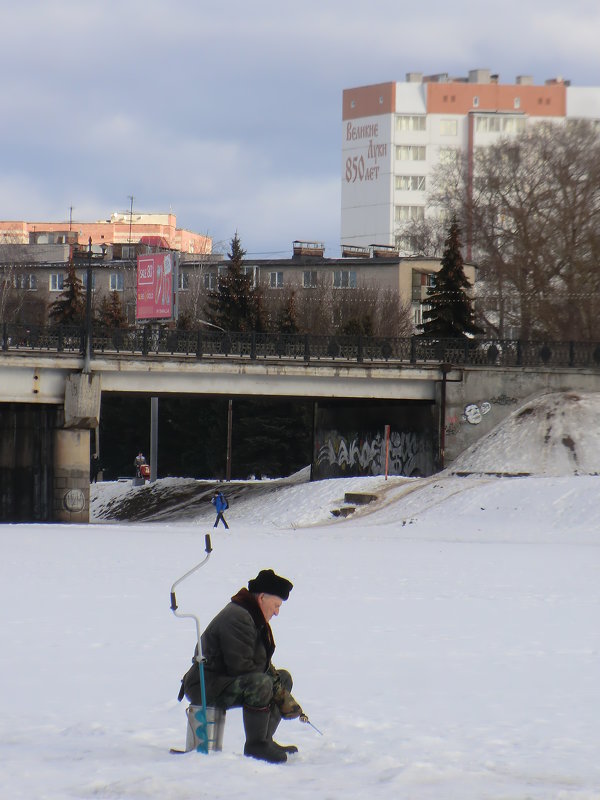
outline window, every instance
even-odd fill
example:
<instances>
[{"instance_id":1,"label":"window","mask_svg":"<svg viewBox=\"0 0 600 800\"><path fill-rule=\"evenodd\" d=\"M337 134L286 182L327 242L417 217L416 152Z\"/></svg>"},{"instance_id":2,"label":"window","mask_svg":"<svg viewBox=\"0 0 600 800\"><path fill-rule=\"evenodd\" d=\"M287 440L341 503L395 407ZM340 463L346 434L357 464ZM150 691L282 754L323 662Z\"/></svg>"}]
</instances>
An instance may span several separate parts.
<instances>
[{"instance_id":1,"label":"window","mask_svg":"<svg viewBox=\"0 0 600 800\"><path fill-rule=\"evenodd\" d=\"M180 271L178 275L178 289L184 291L189 288L189 273L182 272Z\"/></svg>"},{"instance_id":2,"label":"window","mask_svg":"<svg viewBox=\"0 0 600 800\"><path fill-rule=\"evenodd\" d=\"M519 97L515 97L514 100L514 107L515 109L519 109L521 104L520 98Z\"/></svg>"},{"instance_id":3,"label":"window","mask_svg":"<svg viewBox=\"0 0 600 800\"><path fill-rule=\"evenodd\" d=\"M416 176L402 175L400 176L396 176L395 181L395 186L396 190L409 191L425 191L426 187L426 180L425 176Z\"/></svg>"},{"instance_id":4,"label":"window","mask_svg":"<svg viewBox=\"0 0 600 800\"><path fill-rule=\"evenodd\" d=\"M136 259L136 245L122 245L122 259Z\"/></svg>"},{"instance_id":5,"label":"window","mask_svg":"<svg viewBox=\"0 0 600 800\"><path fill-rule=\"evenodd\" d=\"M421 326L423 322L423 307L420 303L417 305L413 305L413 320L415 327Z\"/></svg>"},{"instance_id":6,"label":"window","mask_svg":"<svg viewBox=\"0 0 600 800\"><path fill-rule=\"evenodd\" d=\"M520 115L516 115L512 116L508 115L491 114L489 115L476 116L475 129L477 133L501 133L510 134L523 132L525 128L525 118Z\"/></svg>"},{"instance_id":7,"label":"window","mask_svg":"<svg viewBox=\"0 0 600 800\"><path fill-rule=\"evenodd\" d=\"M303 288L317 288L317 271L303 271Z\"/></svg>"},{"instance_id":8,"label":"window","mask_svg":"<svg viewBox=\"0 0 600 800\"><path fill-rule=\"evenodd\" d=\"M204 275L204 287L206 290L213 291L217 289L217 275L212 272L206 272Z\"/></svg>"},{"instance_id":9,"label":"window","mask_svg":"<svg viewBox=\"0 0 600 800\"><path fill-rule=\"evenodd\" d=\"M87 292L87 271L85 271L82 275L82 283L83 287ZM94 291L96 287L96 277L95 273L92 272L92 281L91 285L92 291Z\"/></svg>"},{"instance_id":10,"label":"window","mask_svg":"<svg viewBox=\"0 0 600 800\"><path fill-rule=\"evenodd\" d=\"M351 270L335 270L333 274L333 284L334 288L356 288L357 284L356 277L356 272Z\"/></svg>"},{"instance_id":11,"label":"window","mask_svg":"<svg viewBox=\"0 0 600 800\"><path fill-rule=\"evenodd\" d=\"M412 205L401 205L395 207L395 222L404 222L412 220L424 220L424 206Z\"/></svg>"},{"instance_id":12,"label":"window","mask_svg":"<svg viewBox=\"0 0 600 800\"><path fill-rule=\"evenodd\" d=\"M487 132L495 133L500 132L502 128L502 119L497 116L480 116L476 118L476 132L489 133Z\"/></svg>"},{"instance_id":13,"label":"window","mask_svg":"<svg viewBox=\"0 0 600 800\"><path fill-rule=\"evenodd\" d=\"M419 303L419 311L422 311L421 303L427 298L427 289L435 287L435 273L422 273L414 270L412 274L412 303Z\"/></svg>"},{"instance_id":14,"label":"window","mask_svg":"<svg viewBox=\"0 0 600 800\"><path fill-rule=\"evenodd\" d=\"M511 117L503 119L503 131L508 134L519 133L523 132L525 129L525 119L522 117Z\"/></svg>"},{"instance_id":15,"label":"window","mask_svg":"<svg viewBox=\"0 0 600 800\"><path fill-rule=\"evenodd\" d=\"M254 266L246 266L242 268L243 274L249 277L253 287L257 287L258 277L258 267Z\"/></svg>"},{"instance_id":16,"label":"window","mask_svg":"<svg viewBox=\"0 0 600 800\"><path fill-rule=\"evenodd\" d=\"M447 120L442 119L440 122L440 136L457 136L458 126L457 120Z\"/></svg>"},{"instance_id":17,"label":"window","mask_svg":"<svg viewBox=\"0 0 600 800\"><path fill-rule=\"evenodd\" d=\"M473 107L477 108L479 105L479 98L478 96L474 96L473 99Z\"/></svg>"},{"instance_id":18,"label":"window","mask_svg":"<svg viewBox=\"0 0 600 800\"><path fill-rule=\"evenodd\" d=\"M396 131L426 131L426 115L401 115L396 117Z\"/></svg>"},{"instance_id":19,"label":"window","mask_svg":"<svg viewBox=\"0 0 600 800\"><path fill-rule=\"evenodd\" d=\"M17 289L27 290L31 291L37 289L37 276L34 274L19 274L14 276L14 287Z\"/></svg>"},{"instance_id":20,"label":"window","mask_svg":"<svg viewBox=\"0 0 600 800\"><path fill-rule=\"evenodd\" d=\"M109 291L123 291L124 285L123 274L114 272L109 275Z\"/></svg>"},{"instance_id":21,"label":"window","mask_svg":"<svg viewBox=\"0 0 600 800\"><path fill-rule=\"evenodd\" d=\"M283 288L283 272L270 272L270 288Z\"/></svg>"},{"instance_id":22,"label":"window","mask_svg":"<svg viewBox=\"0 0 600 800\"><path fill-rule=\"evenodd\" d=\"M404 161L424 161L426 158L426 146L406 145L400 145L396 147L396 159Z\"/></svg>"},{"instance_id":23,"label":"window","mask_svg":"<svg viewBox=\"0 0 600 800\"><path fill-rule=\"evenodd\" d=\"M49 277L49 291L54 292L58 291L62 291L64 286L64 275L61 273L52 273Z\"/></svg>"}]
</instances>

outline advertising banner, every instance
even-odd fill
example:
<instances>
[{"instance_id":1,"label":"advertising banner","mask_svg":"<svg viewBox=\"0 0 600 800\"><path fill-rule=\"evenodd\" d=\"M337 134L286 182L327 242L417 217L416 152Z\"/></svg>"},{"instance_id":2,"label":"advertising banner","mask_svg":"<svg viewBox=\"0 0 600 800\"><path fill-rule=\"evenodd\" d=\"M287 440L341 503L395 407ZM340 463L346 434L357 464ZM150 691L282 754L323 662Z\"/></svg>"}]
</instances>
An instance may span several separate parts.
<instances>
[{"instance_id":1,"label":"advertising banner","mask_svg":"<svg viewBox=\"0 0 600 800\"><path fill-rule=\"evenodd\" d=\"M163 319L172 317L173 279L173 262L171 253L162 253L158 254L140 255L137 259L137 292L136 319Z\"/></svg>"}]
</instances>

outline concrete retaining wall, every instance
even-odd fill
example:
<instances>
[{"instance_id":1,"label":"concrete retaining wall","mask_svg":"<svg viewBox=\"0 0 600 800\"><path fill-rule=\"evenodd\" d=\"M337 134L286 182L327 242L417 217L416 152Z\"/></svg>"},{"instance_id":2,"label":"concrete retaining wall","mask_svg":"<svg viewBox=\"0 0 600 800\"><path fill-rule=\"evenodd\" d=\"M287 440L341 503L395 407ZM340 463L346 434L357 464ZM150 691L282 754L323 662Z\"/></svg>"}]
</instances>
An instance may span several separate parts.
<instances>
[{"instance_id":1,"label":"concrete retaining wall","mask_svg":"<svg viewBox=\"0 0 600 800\"><path fill-rule=\"evenodd\" d=\"M597 372L570 369L534 370L525 368L503 369L470 368L462 371L462 375L458 381L449 380L446 385L445 438L445 466L450 466L452 461L466 449L487 434L512 412L530 398L543 393L566 391L600 392L600 377Z\"/></svg>"}]
</instances>

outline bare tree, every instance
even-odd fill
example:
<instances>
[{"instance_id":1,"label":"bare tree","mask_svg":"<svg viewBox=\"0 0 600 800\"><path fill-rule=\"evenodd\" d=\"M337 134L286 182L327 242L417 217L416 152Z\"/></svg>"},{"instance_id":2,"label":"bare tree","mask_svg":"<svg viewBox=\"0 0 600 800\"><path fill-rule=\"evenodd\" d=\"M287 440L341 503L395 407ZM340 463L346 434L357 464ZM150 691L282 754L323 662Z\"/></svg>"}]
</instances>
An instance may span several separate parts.
<instances>
[{"instance_id":1,"label":"bare tree","mask_svg":"<svg viewBox=\"0 0 600 800\"><path fill-rule=\"evenodd\" d=\"M333 287L330 276L323 276L316 287L298 290L293 288L287 291L265 292L265 306L272 329L277 329L281 320L289 317L290 300L293 293L294 322L298 332L322 335L340 334L374 336L408 336L413 330L410 305L402 302L398 292L366 284L351 288L341 289Z\"/></svg>"},{"instance_id":2,"label":"bare tree","mask_svg":"<svg viewBox=\"0 0 600 800\"><path fill-rule=\"evenodd\" d=\"M475 260L480 269L476 295L479 320L489 332L500 337L517 332L521 338L588 339L600 338L600 321L597 314L600 283L597 266L600 249L600 131L595 124L583 120L563 123L539 123L520 135L475 151L472 167L463 154L436 171L429 203L449 214L455 213L465 233L467 258Z\"/></svg>"},{"instance_id":3,"label":"bare tree","mask_svg":"<svg viewBox=\"0 0 600 800\"><path fill-rule=\"evenodd\" d=\"M400 226L396 232L396 243L400 252L406 255L416 255L440 258L443 252L446 234L446 225L445 216L437 215L420 220L411 220Z\"/></svg>"},{"instance_id":4,"label":"bare tree","mask_svg":"<svg viewBox=\"0 0 600 800\"><path fill-rule=\"evenodd\" d=\"M25 299L25 291L18 292L17 264L21 260L22 244L17 234L3 232L0 236L0 321L12 321L16 319Z\"/></svg>"}]
</instances>

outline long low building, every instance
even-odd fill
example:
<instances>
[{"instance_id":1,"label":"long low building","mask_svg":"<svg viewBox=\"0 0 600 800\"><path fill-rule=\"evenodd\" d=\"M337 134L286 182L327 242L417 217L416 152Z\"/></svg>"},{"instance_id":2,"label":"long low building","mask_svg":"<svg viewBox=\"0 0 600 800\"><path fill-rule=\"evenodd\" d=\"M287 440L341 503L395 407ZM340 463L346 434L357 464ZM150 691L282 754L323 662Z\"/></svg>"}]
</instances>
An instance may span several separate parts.
<instances>
[{"instance_id":1,"label":"long low building","mask_svg":"<svg viewBox=\"0 0 600 800\"><path fill-rule=\"evenodd\" d=\"M314 305L322 302L325 290L350 300L364 288L393 293L411 310L412 323L417 326L422 320L422 311L427 292L440 268L440 260L436 258L402 257L394 247L374 246L367 248L346 247L342 258L325 258L323 245L317 242L295 241L290 258L270 259L248 259L244 261L244 270L251 276L253 284L263 287L267 302L295 292ZM24 245L19 261L14 246L8 246L9 254L0 244L0 273L3 277L4 315L9 322L16 314L24 321L41 324L46 323L49 307L63 290L69 259L69 246L58 244ZM97 309L104 296L117 291L128 324L136 322L137 266L135 255L161 249L139 242L131 252L115 245L109 250L80 251L75 261L77 275L86 287L88 265L92 268L93 305ZM228 261L221 256L175 253L176 273L176 310L190 314L194 308L196 318L209 293L217 287L219 274L228 269ZM474 284L476 268L467 263L465 273L470 283ZM40 248L38 255L52 260L38 260L33 257L35 248Z\"/></svg>"},{"instance_id":2,"label":"long low building","mask_svg":"<svg viewBox=\"0 0 600 800\"><path fill-rule=\"evenodd\" d=\"M135 246L140 243L163 246L170 249L191 254L209 254L212 249L212 241L210 237L177 227L176 215L171 213L142 213L131 211L129 212L113 212L108 219L87 222L70 219L62 222L32 221L0 221L0 246L7 247L14 245L51 246L56 245L66 247L87 246L90 240L95 250L112 256L113 246L117 245L119 255L135 257Z\"/></svg>"}]
</instances>

